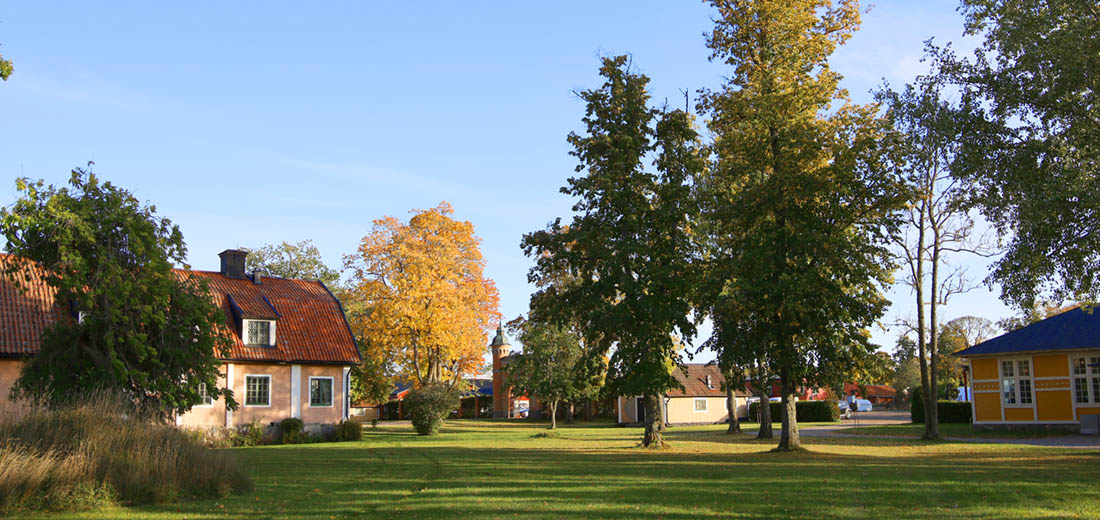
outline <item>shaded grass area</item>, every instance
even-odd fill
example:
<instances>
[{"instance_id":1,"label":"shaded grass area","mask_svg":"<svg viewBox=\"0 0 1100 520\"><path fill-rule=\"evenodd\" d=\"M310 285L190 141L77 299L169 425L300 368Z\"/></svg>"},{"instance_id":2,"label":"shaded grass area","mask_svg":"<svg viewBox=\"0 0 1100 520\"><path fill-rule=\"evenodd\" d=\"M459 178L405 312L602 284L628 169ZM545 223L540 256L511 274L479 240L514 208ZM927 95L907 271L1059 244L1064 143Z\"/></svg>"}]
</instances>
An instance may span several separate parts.
<instances>
[{"instance_id":1,"label":"shaded grass area","mask_svg":"<svg viewBox=\"0 0 1100 520\"><path fill-rule=\"evenodd\" d=\"M217 500L53 516L84 518L114 517L127 518L461 518L743 518L1100 518L1100 452L1003 445L852 438L805 438L806 453L771 453L775 441L757 441L750 435L725 435L724 425L669 429L669 449L652 451L636 448L642 429L604 426L561 428L553 437L533 437L546 429L529 423L449 421L439 437L416 437L409 426L366 429L361 443L259 447L234 449L256 483L252 493Z\"/></svg>"}]
</instances>

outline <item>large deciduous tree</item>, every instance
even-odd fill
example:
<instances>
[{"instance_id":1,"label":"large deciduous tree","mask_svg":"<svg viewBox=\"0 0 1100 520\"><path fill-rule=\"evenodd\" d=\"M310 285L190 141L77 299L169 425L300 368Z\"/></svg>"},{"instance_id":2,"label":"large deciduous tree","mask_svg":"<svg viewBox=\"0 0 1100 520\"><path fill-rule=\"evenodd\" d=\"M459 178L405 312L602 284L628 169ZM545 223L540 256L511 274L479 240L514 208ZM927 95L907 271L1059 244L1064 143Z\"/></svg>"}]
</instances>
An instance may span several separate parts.
<instances>
[{"instance_id":1,"label":"large deciduous tree","mask_svg":"<svg viewBox=\"0 0 1100 520\"><path fill-rule=\"evenodd\" d=\"M345 297L362 312L349 312L349 321L364 353L373 365L391 365L394 375L410 381L418 387L434 383L456 388L463 375L478 371L485 351L485 333L496 316L499 297L494 283L483 275L484 262L472 222L450 219L453 210L446 202L435 208L415 211L407 224L389 216L375 221L373 231L363 238L357 254L347 256L344 261L352 274L352 286Z\"/></svg>"},{"instance_id":2,"label":"large deciduous tree","mask_svg":"<svg viewBox=\"0 0 1100 520\"><path fill-rule=\"evenodd\" d=\"M779 450L800 449L794 399L797 387L815 384L822 373L832 373L873 349L867 330L884 311L887 303L880 289L891 277L891 259L886 244L895 224L894 214L904 201L900 181L880 166L884 124L875 105L852 105L827 60L837 46L846 41L859 25L858 3L846 0L835 6L824 0L715 0L710 3L717 9L716 26L706 37L714 59L733 67L725 87L705 94L701 108L710 112L717 159L709 185L716 193L720 214L708 220L724 223L715 231L725 253L725 292L742 314L757 321L747 332L751 340L768 347L766 364L780 380L784 414Z\"/></svg>"},{"instance_id":3,"label":"large deciduous tree","mask_svg":"<svg viewBox=\"0 0 1100 520\"><path fill-rule=\"evenodd\" d=\"M952 175L962 141L959 137L958 109L947 101L942 93L944 87L936 48L932 50L933 69L899 92L883 89L875 95L886 107L895 132L892 166L910 184L912 197L905 214L905 228L894 239L903 272L902 283L910 287L915 300L916 322L909 325L916 333L922 379L922 395L935 395L938 385L940 357L941 307L946 306L951 296L973 289L962 266L951 267L951 256L962 253L988 255L991 251L984 236L975 232L975 225L970 213L968 196L970 183ZM938 408L934 399L924 399L924 439L939 438Z\"/></svg>"},{"instance_id":4,"label":"large deciduous tree","mask_svg":"<svg viewBox=\"0 0 1100 520\"><path fill-rule=\"evenodd\" d=\"M227 355L231 340L222 313L209 296L205 284L173 268L173 264L185 265L186 248L180 229L124 189L100 180L92 173L79 169L73 171L68 187L46 186L43 181L17 180L17 188L22 196L11 206L0 210L0 229L7 241L5 272L16 286L25 282L19 274L34 265L45 274L45 282L56 292L55 304L67 313L43 332L40 352L28 360L16 385L17 393L58 405L83 397L96 390L120 392L164 416L185 412L200 401L199 385L204 385L212 397L224 396L231 407L237 406L230 390L218 388L219 355Z\"/></svg>"},{"instance_id":5,"label":"large deciduous tree","mask_svg":"<svg viewBox=\"0 0 1100 520\"><path fill-rule=\"evenodd\" d=\"M976 182L977 200L985 215L1009 240L1006 254L996 263L990 279L1000 284L1003 300L1027 309L1041 296L1057 301L1100 298L1100 198L1100 73L1100 7L1095 0L962 0L960 9L966 20L966 33L985 38L970 60L958 59L949 52L940 53L952 64L944 70L960 88L966 126L960 130L961 160L953 174Z\"/></svg>"},{"instance_id":6,"label":"large deciduous tree","mask_svg":"<svg viewBox=\"0 0 1100 520\"><path fill-rule=\"evenodd\" d=\"M296 279L319 280L331 289L335 289L340 279L340 272L336 269L330 268L325 264L317 247L309 239L293 244L284 241L279 244L268 244L256 249L247 249L247 270L251 272L258 272L277 277Z\"/></svg>"},{"instance_id":7,"label":"large deciduous tree","mask_svg":"<svg viewBox=\"0 0 1100 520\"><path fill-rule=\"evenodd\" d=\"M679 385L668 364L680 364L675 333L687 339L695 336L688 293L693 283L691 221L694 210L689 181L706 165L690 115L680 110L662 112L648 106L647 77L631 71L627 56L604 58L600 71L606 82L599 88L579 93L586 104L585 132L568 136L582 176L570 178L561 192L578 198L571 223L563 226L559 218L545 230L524 235L523 250L537 260L528 279L541 288L532 297L531 309L550 321L576 324L585 344L601 354L610 353L606 385L612 395L642 395L647 403L643 447L662 446L660 394ZM576 283L546 285L545 280L568 272ZM651 157L656 171L647 170L646 163Z\"/></svg>"}]
</instances>

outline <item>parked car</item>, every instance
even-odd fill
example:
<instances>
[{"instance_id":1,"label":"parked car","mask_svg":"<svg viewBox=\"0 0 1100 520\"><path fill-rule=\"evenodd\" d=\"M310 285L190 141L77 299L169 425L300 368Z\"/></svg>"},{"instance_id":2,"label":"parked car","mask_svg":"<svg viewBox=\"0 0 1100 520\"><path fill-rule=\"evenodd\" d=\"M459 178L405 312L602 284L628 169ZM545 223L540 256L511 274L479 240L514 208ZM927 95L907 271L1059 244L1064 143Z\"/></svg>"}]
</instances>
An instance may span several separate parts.
<instances>
[{"instance_id":1,"label":"parked car","mask_svg":"<svg viewBox=\"0 0 1100 520\"><path fill-rule=\"evenodd\" d=\"M853 413L853 409L847 401L837 401L837 405L841 416L844 419L850 419ZM872 411L872 404L869 400L863 399L856 399L854 404L855 406L855 412L868 412Z\"/></svg>"}]
</instances>

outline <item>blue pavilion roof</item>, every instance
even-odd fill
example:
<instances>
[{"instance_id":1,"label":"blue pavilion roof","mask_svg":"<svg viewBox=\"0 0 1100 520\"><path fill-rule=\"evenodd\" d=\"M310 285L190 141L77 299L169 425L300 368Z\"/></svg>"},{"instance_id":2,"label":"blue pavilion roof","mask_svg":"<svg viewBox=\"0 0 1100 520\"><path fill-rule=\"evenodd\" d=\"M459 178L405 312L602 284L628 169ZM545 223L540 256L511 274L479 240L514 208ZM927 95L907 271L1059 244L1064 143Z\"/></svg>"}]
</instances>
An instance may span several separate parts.
<instances>
[{"instance_id":1,"label":"blue pavilion roof","mask_svg":"<svg viewBox=\"0 0 1100 520\"><path fill-rule=\"evenodd\" d=\"M1100 348L1100 312L1087 312L1080 306L1011 332L996 337L953 354L960 357L1039 351L1047 351Z\"/></svg>"}]
</instances>

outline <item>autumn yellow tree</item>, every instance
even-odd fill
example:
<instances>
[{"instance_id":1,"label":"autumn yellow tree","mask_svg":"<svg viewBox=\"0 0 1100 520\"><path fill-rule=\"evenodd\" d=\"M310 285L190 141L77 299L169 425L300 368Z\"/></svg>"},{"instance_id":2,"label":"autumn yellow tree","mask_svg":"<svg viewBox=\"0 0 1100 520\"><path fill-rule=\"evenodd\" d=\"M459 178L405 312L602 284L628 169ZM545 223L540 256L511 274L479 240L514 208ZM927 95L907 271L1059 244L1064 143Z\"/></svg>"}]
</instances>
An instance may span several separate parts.
<instances>
[{"instance_id":1,"label":"autumn yellow tree","mask_svg":"<svg viewBox=\"0 0 1100 520\"><path fill-rule=\"evenodd\" d=\"M345 264L352 274L352 287L348 295L352 305L364 311L351 313L349 321L367 359L375 366L387 366L398 377L408 380L418 387L439 384L454 388L461 380L461 376L478 370L486 348L485 333L497 315L499 296L494 283L483 275L484 262L472 222L452 220L453 207L445 202L429 210L415 210L407 224L391 216L375 220L372 231L363 238L356 254L345 256Z\"/></svg>"}]
</instances>

